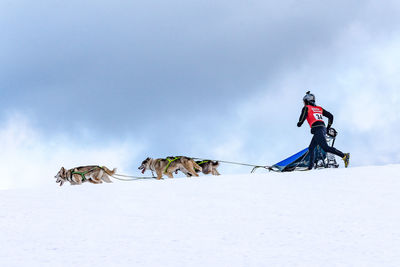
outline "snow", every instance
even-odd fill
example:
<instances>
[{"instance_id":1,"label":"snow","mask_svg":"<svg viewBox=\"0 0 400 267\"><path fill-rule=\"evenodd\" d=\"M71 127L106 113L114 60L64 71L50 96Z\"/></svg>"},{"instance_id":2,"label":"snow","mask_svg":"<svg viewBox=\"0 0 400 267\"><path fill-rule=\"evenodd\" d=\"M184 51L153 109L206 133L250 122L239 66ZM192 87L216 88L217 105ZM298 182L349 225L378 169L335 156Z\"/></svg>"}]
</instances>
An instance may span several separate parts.
<instances>
[{"instance_id":1,"label":"snow","mask_svg":"<svg viewBox=\"0 0 400 267\"><path fill-rule=\"evenodd\" d=\"M256 174L211 176L127 182L115 181L111 184L71 186L67 184L60 188L51 176L47 185L23 189L0 190L0 266L20 266L174 266L225 266L229 267L244 266L400 266L400 165L389 165L341 169L332 169L290 173L271 173L260 171Z\"/></svg>"}]
</instances>

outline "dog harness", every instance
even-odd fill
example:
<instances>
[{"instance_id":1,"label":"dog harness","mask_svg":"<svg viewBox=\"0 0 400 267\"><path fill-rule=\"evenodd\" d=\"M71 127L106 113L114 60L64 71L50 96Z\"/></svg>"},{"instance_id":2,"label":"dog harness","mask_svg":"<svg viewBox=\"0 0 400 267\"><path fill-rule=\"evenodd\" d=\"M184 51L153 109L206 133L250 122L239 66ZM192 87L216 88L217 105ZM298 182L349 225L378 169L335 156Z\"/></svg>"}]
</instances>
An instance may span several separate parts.
<instances>
[{"instance_id":1,"label":"dog harness","mask_svg":"<svg viewBox=\"0 0 400 267\"><path fill-rule=\"evenodd\" d=\"M182 157L179 156L172 159L168 158L165 159L169 162L168 163L164 171L164 173L166 173L168 169L172 162Z\"/></svg>"},{"instance_id":2,"label":"dog harness","mask_svg":"<svg viewBox=\"0 0 400 267\"><path fill-rule=\"evenodd\" d=\"M204 160L202 161L198 161L200 162L196 161L196 163L199 165L210 162L210 160ZM196 170L197 170L195 167L193 168Z\"/></svg>"},{"instance_id":3,"label":"dog harness","mask_svg":"<svg viewBox=\"0 0 400 267\"><path fill-rule=\"evenodd\" d=\"M71 179L73 174L77 174L81 175L82 179L82 182L86 180L86 179L85 175L90 172L98 168L103 169L103 167L97 166L95 166L95 167L89 170L84 172L80 172L76 171L71 172Z\"/></svg>"}]
</instances>

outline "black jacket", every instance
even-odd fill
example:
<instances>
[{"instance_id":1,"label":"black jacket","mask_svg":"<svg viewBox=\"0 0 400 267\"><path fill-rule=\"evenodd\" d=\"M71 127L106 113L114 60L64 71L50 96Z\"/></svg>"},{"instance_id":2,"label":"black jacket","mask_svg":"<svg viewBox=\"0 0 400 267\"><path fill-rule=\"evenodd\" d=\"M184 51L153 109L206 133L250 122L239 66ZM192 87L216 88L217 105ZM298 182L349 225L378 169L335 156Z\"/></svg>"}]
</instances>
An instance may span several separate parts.
<instances>
[{"instance_id":1,"label":"black jacket","mask_svg":"<svg viewBox=\"0 0 400 267\"><path fill-rule=\"evenodd\" d=\"M306 119L308 114L308 110L307 106L304 106L301 112L300 119L299 117L299 121L297 124L298 128L299 126L300 128ZM323 109L323 111L322 115L328 118L328 124L327 128L329 129L331 126L333 122L334 117L333 116L331 113ZM314 133L314 129L318 127L325 127L325 123L322 121L315 121L311 127L311 133L315 134Z\"/></svg>"}]
</instances>

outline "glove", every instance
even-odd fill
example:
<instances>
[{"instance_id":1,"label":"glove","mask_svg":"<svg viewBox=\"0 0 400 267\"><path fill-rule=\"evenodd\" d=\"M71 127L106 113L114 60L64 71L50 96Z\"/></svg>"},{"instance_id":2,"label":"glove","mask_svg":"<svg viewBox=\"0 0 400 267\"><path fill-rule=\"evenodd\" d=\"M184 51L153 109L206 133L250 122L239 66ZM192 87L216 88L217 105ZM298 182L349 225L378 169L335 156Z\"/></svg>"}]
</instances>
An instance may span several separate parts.
<instances>
[{"instance_id":1,"label":"glove","mask_svg":"<svg viewBox=\"0 0 400 267\"><path fill-rule=\"evenodd\" d=\"M297 125L297 127L301 127L302 123L300 122L298 122Z\"/></svg>"},{"instance_id":2,"label":"glove","mask_svg":"<svg viewBox=\"0 0 400 267\"><path fill-rule=\"evenodd\" d=\"M329 123L326 129L327 129L327 132L329 132L329 130L331 127L331 125Z\"/></svg>"}]
</instances>

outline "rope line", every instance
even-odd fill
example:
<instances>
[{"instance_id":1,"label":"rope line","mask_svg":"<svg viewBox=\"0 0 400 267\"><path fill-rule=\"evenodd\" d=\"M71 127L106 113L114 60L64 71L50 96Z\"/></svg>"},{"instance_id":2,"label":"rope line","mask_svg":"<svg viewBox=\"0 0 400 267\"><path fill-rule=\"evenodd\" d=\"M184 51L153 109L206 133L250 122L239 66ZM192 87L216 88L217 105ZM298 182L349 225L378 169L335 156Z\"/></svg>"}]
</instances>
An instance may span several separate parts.
<instances>
[{"instance_id":1,"label":"rope line","mask_svg":"<svg viewBox=\"0 0 400 267\"><path fill-rule=\"evenodd\" d=\"M114 174L114 175L110 177L113 177L115 179L123 181L132 181L137 180L150 179L154 179L157 177L151 176L149 176L145 177L147 176L142 177L138 176L134 176L121 174ZM125 178L120 178L122 177L127 177ZM128 178L130 179L125 179Z\"/></svg>"},{"instance_id":2,"label":"rope line","mask_svg":"<svg viewBox=\"0 0 400 267\"><path fill-rule=\"evenodd\" d=\"M193 158L191 159L198 160L206 160L217 161L223 163L238 165L245 166L253 167L252 171L250 172L252 173L258 168L263 168L268 170L272 170L270 166L261 165L257 165L245 163L234 162L230 161L216 160L200 158ZM123 181L131 181L149 179L155 179L158 177L152 176L146 176L140 177L142 176L136 176L121 174L115 174L111 176L112 178Z\"/></svg>"},{"instance_id":3,"label":"rope line","mask_svg":"<svg viewBox=\"0 0 400 267\"><path fill-rule=\"evenodd\" d=\"M217 161L223 163L238 165L245 166L253 167L253 170L252 168L251 173L254 173L255 170L259 168L263 168L270 171L272 168L271 166L263 165L257 165L245 163L234 162L230 161L218 160L210 160L212 161ZM193 158L191 159L200 160L206 160L203 158ZM209 160L211 159L207 159Z\"/></svg>"},{"instance_id":4,"label":"rope line","mask_svg":"<svg viewBox=\"0 0 400 267\"><path fill-rule=\"evenodd\" d=\"M208 159L208 160L221 162L221 163L225 163L238 165L254 167L270 167L268 166L262 165L258 165L243 163L229 161L217 160L212 159ZM207 159L201 158L193 158L191 159L200 160L205 160Z\"/></svg>"}]
</instances>

